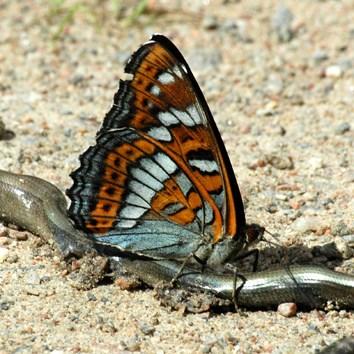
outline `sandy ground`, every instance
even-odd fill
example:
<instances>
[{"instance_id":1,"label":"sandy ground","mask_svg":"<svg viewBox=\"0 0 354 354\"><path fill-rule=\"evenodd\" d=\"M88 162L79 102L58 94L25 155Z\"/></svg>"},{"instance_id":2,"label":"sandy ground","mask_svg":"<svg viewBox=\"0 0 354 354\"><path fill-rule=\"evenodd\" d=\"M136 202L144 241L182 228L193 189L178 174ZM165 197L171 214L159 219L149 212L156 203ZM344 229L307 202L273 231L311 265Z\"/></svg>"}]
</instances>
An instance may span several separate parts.
<instances>
[{"instance_id":1,"label":"sandy ground","mask_svg":"<svg viewBox=\"0 0 354 354\"><path fill-rule=\"evenodd\" d=\"M353 154L354 136L354 4L352 0L334 1L285 1L281 10L277 1L223 1L177 2L151 1L150 12L127 24L128 13L123 9L123 18L116 18L109 2L92 1L74 11L75 2L63 1L65 14L49 8L46 0L24 2L2 1L0 5L0 118L10 132L0 142L0 169L35 175L50 181L63 190L71 185L69 174L78 164L78 155L90 145L105 113L109 108L127 56L156 31L170 37L183 52L205 94L228 149L245 203L248 221L259 223L278 236L283 249L296 250L297 262L319 263L338 270L353 273L353 254L345 242L354 236L354 158ZM285 318L275 311L216 314L205 313L184 315L161 306L151 290L123 291L113 284L103 284L88 291L79 291L72 287L59 258L34 235L1 229L0 246L3 255L0 266L0 353L114 353L135 351L149 353L314 353L343 336L354 336L353 311L299 312L292 318ZM259 265L265 269L282 261L282 253L266 243ZM335 241L346 259L338 260L324 245ZM73 23L64 19L71 12L75 11Z\"/></svg>"}]
</instances>

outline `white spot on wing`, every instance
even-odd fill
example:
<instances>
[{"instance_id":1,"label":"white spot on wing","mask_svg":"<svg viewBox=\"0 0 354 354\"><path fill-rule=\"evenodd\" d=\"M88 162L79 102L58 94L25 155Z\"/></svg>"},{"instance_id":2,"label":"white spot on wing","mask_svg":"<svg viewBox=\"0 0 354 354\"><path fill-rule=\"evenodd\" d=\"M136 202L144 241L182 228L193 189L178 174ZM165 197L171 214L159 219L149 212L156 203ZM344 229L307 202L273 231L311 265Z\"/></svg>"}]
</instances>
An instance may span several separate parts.
<instances>
[{"instance_id":1,"label":"white spot on wing","mask_svg":"<svg viewBox=\"0 0 354 354\"><path fill-rule=\"evenodd\" d=\"M125 206L120 212L118 218L122 218L117 222L117 226L121 228L130 228L134 227L137 223L137 220L147 212L147 209L142 207L134 206L128 205L130 206Z\"/></svg>"},{"instance_id":2,"label":"white spot on wing","mask_svg":"<svg viewBox=\"0 0 354 354\"><path fill-rule=\"evenodd\" d=\"M125 203L128 204L137 206L144 207L147 209L151 208L150 207L150 204L148 203L142 198L134 193L129 193L127 198L125 199Z\"/></svg>"},{"instance_id":3,"label":"white spot on wing","mask_svg":"<svg viewBox=\"0 0 354 354\"><path fill-rule=\"evenodd\" d=\"M202 124L202 118L195 105L193 103L193 105L188 106L186 110L189 114L195 123L195 125Z\"/></svg>"},{"instance_id":4,"label":"white spot on wing","mask_svg":"<svg viewBox=\"0 0 354 354\"><path fill-rule=\"evenodd\" d=\"M119 217L124 218L133 219L137 219L141 217L147 210L144 208L143 208L136 206L126 206L120 211L119 216Z\"/></svg>"},{"instance_id":5,"label":"white spot on wing","mask_svg":"<svg viewBox=\"0 0 354 354\"><path fill-rule=\"evenodd\" d=\"M189 164L194 167L198 168L201 172L205 172L209 173L214 172L218 172L219 170L219 168L216 162L216 161L194 159L190 160L189 159Z\"/></svg>"},{"instance_id":6,"label":"white spot on wing","mask_svg":"<svg viewBox=\"0 0 354 354\"><path fill-rule=\"evenodd\" d=\"M140 164L144 169L148 171L153 175L159 180L162 182L163 182L169 178L168 174L161 168L159 164L158 164L153 160L149 158L144 158L140 160Z\"/></svg>"},{"instance_id":7,"label":"white spot on wing","mask_svg":"<svg viewBox=\"0 0 354 354\"><path fill-rule=\"evenodd\" d=\"M158 115L158 120L159 118L160 122L166 126L174 125L179 123L178 119L172 114L169 112L160 112Z\"/></svg>"},{"instance_id":8,"label":"white spot on wing","mask_svg":"<svg viewBox=\"0 0 354 354\"><path fill-rule=\"evenodd\" d=\"M173 108L171 108L171 112L176 116L181 123L185 125L190 127L195 125L194 121L193 120L190 116L186 111L180 111Z\"/></svg>"},{"instance_id":9,"label":"white spot on wing","mask_svg":"<svg viewBox=\"0 0 354 354\"><path fill-rule=\"evenodd\" d=\"M223 190L218 194L214 194L213 192L212 196L215 202L218 206L220 208L224 205L225 201L225 195Z\"/></svg>"},{"instance_id":10,"label":"white spot on wing","mask_svg":"<svg viewBox=\"0 0 354 354\"><path fill-rule=\"evenodd\" d=\"M176 178L177 183L185 196L187 196L187 194L190 190L192 188L192 184L187 176L183 173L179 173Z\"/></svg>"},{"instance_id":11,"label":"white spot on wing","mask_svg":"<svg viewBox=\"0 0 354 354\"><path fill-rule=\"evenodd\" d=\"M181 79L183 79L183 74L182 74L180 66L176 65L175 65L172 70L174 74L180 78Z\"/></svg>"},{"instance_id":12,"label":"white spot on wing","mask_svg":"<svg viewBox=\"0 0 354 354\"><path fill-rule=\"evenodd\" d=\"M174 82L175 81L174 77L171 73L167 72L162 72L158 77L158 81L162 83L163 84L170 84Z\"/></svg>"},{"instance_id":13,"label":"white spot on wing","mask_svg":"<svg viewBox=\"0 0 354 354\"><path fill-rule=\"evenodd\" d=\"M178 202L176 203L172 203L174 204L169 205L163 209L164 214L170 215L175 214L181 210L184 209L184 205Z\"/></svg>"},{"instance_id":14,"label":"white spot on wing","mask_svg":"<svg viewBox=\"0 0 354 354\"><path fill-rule=\"evenodd\" d=\"M132 73L128 73L124 72L120 74L119 73L119 77L123 80L121 81L129 81L133 80L134 75Z\"/></svg>"},{"instance_id":15,"label":"white spot on wing","mask_svg":"<svg viewBox=\"0 0 354 354\"><path fill-rule=\"evenodd\" d=\"M155 191L159 191L163 188L163 184L153 177L150 174L143 170L139 168L133 168L131 171L132 176L137 180L141 182L145 185L146 185Z\"/></svg>"},{"instance_id":16,"label":"white spot on wing","mask_svg":"<svg viewBox=\"0 0 354 354\"><path fill-rule=\"evenodd\" d=\"M185 73L187 74L187 69L184 64L181 64L180 66L181 68L184 72Z\"/></svg>"},{"instance_id":17,"label":"white spot on wing","mask_svg":"<svg viewBox=\"0 0 354 354\"><path fill-rule=\"evenodd\" d=\"M148 187L137 181L131 181L128 186L130 190L136 193L136 194L140 196L149 203L150 203L155 194L155 191Z\"/></svg>"},{"instance_id":18,"label":"white spot on wing","mask_svg":"<svg viewBox=\"0 0 354 354\"><path fill-rule=\"evenodd\" d=\"M162 141L171 141L172 139L172 137L170 133L167 128L163 127L152 127L147 133L149 136L157 140Z\"/></svg>"},{"instance_id":19,"label":"white spot on wing","mask_svg":"<svg viewBox=\"0 0 354 354\"><path fill-rule=\"evenodd\" d=\"M174 125L180 123L190 127L201 124L203 123L202 118L194 104L187 107L186 111L181 111L174 108L171 108L169 112L161 112L158 114L158 118L163 125L168 126Z\"/></svg>"},{"instance_id":20,"label":"white spot on wing","mask_svg":"<svg viewBox=\"0 0 354 354\"><path fill-rule=\"evenodd\" d=\"M133 227L138 223L134 220L119 220L117 224L118 227L123 228L131 228Z\"/></svg>"},{"instance_id":21,"label":"white spot on wing","mask_svg":"<svg viewBox=\"0 0 354 354\"><path fill-rule=\"evenodd\" d=\"M150 91L153 95L157 96L159 95L161 91L159 87L160 86L154 85L150 88L152 89Z\"/></svg>"},{"instance_id":22,"label":"white spot on wing","mask_svg":"<svg viewBox=\"0 0 354 354\"><path fill-rule=\"evenodd\" d=\"M165 171L169 174L171 174L175 172L177 168L177 165L166 155L162 153L157 153L154 157L155 161L157 161L158 162L160 166L162 166Z\"/></svg>"},{"instance_id":23,"label":"white spot on wing","mask_svg":"<svg viewBox=\"0 0 354 354\"><path fill-rule=\"evenodd\" d=\"M209 224L213 219L213 212L209 204L208 203L204 203L204 211L203 208L199 209L197 213L197 217L202 221L204 221L204 224Z\"/></svg>"}]
</instances>

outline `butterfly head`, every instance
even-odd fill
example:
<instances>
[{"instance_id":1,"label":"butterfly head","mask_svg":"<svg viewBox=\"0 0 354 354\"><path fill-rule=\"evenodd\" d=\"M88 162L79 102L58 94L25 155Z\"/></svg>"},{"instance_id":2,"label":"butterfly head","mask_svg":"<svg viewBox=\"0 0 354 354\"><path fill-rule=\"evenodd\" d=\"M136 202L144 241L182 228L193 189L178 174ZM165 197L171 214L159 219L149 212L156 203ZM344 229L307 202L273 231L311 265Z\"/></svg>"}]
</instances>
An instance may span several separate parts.
<instances>
[{"instance_id":1,"label":"butterfly head","mask_svg":"<svg viewBox=\"0 0 354 354\"><path fill-rule=\"evenodd\" d=\"M263 239L264 231L265 233L265 228L257 224L247 224L245 227L245 232L246 242L247 246L248 246Z\"/></svg>"}]
</instances>

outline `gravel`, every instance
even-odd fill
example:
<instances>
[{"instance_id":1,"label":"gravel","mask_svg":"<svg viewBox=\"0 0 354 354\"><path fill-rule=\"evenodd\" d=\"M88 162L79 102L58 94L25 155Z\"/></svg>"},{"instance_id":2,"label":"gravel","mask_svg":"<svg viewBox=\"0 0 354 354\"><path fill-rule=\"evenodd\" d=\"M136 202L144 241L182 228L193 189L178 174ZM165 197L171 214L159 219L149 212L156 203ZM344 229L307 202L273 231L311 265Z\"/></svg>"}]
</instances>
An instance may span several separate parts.
<instances>
[{"instance_id":1,"label":"gravel","mask_svg":"<svg viewBox=\"0 0 354 354\"><path fill-rule=\"evenodd\" d=\"M352 0L332 1L287 1L281 4L276 0L266 2L261 0L218 2L195 2L190 6L179 7L180 2L149 1L149 11L128 25L116 17L109 1L94 7L96 0L88 1L84 10L75 10L72 23L65 15L74 2L63 2L57 12L48 10L48 3L42 0L30 3L5 0L0 5L2 28L0 35L0 115L8 134L0 140L0 169L36 175L55 184L63 191L72 184L68 174L78 166L78 156L94 142L95 134L111 104L127 56L155 32L163 33L171 38L185 55L207 99L228 150L245 204L248 222L260 224L278 236L276 245L261 241L259 269L268 269L289 262L316 262L333 269L353 274L354 264L347 245L352 238L354 209L353 150L354 134L353 89L353 24L348 14L354 11ZM0 242L0 353L104 353L136 351L147 353L195 352L200 353L313 353L344 337L353 337L353 312L330 309L326 312L297 310L295 317L287 318L274 311L216 314L211 312L188 314L163 307L150 289L123 290L104 275L104 260L71 266L76 270L69 274L67 267L52 250L35 236L14 230L10 234L1 230ZM87 275L96 272L93 284L87 281Z\"/></svg>"}]
</instances>

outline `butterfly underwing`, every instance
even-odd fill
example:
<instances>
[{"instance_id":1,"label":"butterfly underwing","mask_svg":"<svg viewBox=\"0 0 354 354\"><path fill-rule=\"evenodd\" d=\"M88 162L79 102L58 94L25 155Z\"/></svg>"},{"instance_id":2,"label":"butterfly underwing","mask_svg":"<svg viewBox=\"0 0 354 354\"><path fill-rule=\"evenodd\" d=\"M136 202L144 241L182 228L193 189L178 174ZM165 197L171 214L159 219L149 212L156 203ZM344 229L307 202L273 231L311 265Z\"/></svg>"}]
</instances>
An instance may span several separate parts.
<instances>
[{"instance_id":1,"label":"butterfly underwing","mask_svg":"<svg viewBox=\"0 0 354 354\"><path fill-rule=\"evenodd\" d=\"M245 215L241 196L231 164L221 137L206 101L185 59L173 43L163 35L153 35L151 39L140 47L130 58L124 70L133 77L128 80L121 80L111 108L107 114L96 137L96 143L80 156L80 167L72 173L73 185L67 192L71 202L69 213L77 228L83 230L99 244L107 245L117 250L153 258L184 259L192 254L209 264L221 264L240 252L247 244Z\"/></svg>"}]
</instances>

